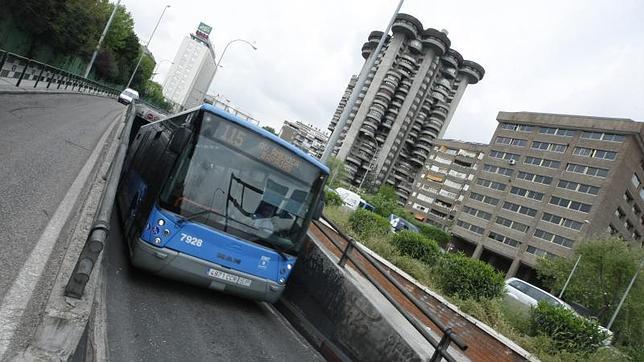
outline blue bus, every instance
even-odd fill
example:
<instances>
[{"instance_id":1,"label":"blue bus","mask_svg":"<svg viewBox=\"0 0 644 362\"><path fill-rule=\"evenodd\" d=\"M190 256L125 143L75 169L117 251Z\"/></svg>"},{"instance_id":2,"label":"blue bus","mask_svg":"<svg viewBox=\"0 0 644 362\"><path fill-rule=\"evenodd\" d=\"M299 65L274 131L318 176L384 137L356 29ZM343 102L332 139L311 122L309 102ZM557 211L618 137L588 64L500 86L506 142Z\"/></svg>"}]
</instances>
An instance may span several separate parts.
<instances>
[{"instance_id":1,"label":"blue bus","mask_svg":"<svg viewBox=\"0 0 644 362\"><path fill-rule=\"evenodd\" d=\"M117 204L132 265L154 274L257 300L275 302L282 293L311 220L320 217L324 203L323 190L329 171L325 165L277 136L210 105L205 105L141 127L132 141L125 159L117 196Z\"/></svg>"}]
</instances>

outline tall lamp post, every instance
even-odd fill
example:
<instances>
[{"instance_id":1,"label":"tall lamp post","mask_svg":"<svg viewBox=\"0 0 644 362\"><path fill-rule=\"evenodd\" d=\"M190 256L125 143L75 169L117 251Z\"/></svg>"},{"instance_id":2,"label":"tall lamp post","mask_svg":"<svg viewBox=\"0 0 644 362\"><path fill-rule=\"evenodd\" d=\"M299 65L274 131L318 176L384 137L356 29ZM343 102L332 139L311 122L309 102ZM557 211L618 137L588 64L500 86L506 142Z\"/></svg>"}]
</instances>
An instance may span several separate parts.
<instances>
[{"instance_id":1,"label":"tall lamp post","mask_svg":"<svg viewBox=\"0 0 644 362\"><path fill-rule=\"evenodd\" d=\"M102 43L109 29L117 11L120 4L121 0L118 0L114 7L106 25L100 37L96 47L93 53L90 61L86 69L84 74L84 78L87 78L99 51Z\"/></svg>"},{"instance_id":2,"label":"tall lamp post","mask_svg":"<svg viewBox=\"0 0 644 362\"><path fill-rule=\"evenodd\" d=\"M153 37L165 12L170 6L171 5L166 5L163 10L147 42L145 47L146 49L148 48ZM144 50L140 56L134 70L133 71L131 76L125 88L129 88L138 69L143 58L145 54Z\"/></svg>"},{"instance_id":3,"label":"tall lamp post","mask_svg":"<svg viewBox=\"0 0 644 362\"><path fill-rule=\"evenodd\" d=\"M374 142L376 146L377 149L372 156L366 171L358 187L358 193L359 193L365 181L368 174L371 170L373 162L376 158L379 153L380 149L380 146L379 146L377 141L374 136L369 136Z\"/></svg>"},{"instance_id":4,"label":"tall lamp post","mask_svg":"<svg viewBox=\"0 0 644 362\"><path fill-rule=\"evenodd\" d=\"M249 45L254 49L252 50L256 50L258 49L255 45L248 41L243 39L236 39L229 41L225 46L219 59L216 63L215 67L215 71L213 75L213 80L216 75L218 70L220 66L220 64L229 46L233 43L237 42L241 42L245 43Z\"/></svg>"}]
</instances>

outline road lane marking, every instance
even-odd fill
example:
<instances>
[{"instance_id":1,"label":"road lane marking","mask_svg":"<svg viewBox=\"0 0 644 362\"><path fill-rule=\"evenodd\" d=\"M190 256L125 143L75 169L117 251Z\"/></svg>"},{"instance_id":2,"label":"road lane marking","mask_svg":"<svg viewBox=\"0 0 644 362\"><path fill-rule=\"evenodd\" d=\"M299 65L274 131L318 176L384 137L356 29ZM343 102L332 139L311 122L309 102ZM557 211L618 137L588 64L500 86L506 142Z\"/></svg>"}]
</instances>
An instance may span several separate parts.
<instances>
[{"instance_id":1,"label":"road lane marking","mask_svg":"<svg viewBox=\"0 0 644 362\"><path fill-rule=\"evenodd\" d=\"M51 218L29 256L0 305L0 360L7 358L6 354L37 285L61 232L72 212L80 194L87 181L108 137L121 118L117 117L105 131L94 149Z\"/></svg>"}]
</instances>

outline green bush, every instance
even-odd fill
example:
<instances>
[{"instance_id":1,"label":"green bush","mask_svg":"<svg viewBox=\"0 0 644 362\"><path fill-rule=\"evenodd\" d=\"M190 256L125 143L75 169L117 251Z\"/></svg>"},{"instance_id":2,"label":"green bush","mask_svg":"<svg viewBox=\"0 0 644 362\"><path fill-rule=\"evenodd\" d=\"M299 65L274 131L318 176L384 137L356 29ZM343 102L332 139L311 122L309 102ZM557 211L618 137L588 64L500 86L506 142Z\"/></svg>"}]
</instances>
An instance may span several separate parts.
<instances>
[{"instance_id":1,"label":"green bush","mask_svg":"<svg viewBox=\"0 0 644 362\"><path fill-rule=\"evenodd\" d=\"M450 234L434 226L428 224L414 220L410 221L419 228L421 233L425 236L435 241L440 245L446 245L450 242L451 238Z\"/></svg>"},{"instance_id":2,"label":"green bush","mask_svg":"<svg viewBox=\"0 0 644 362\"><path fill-rule=\"evenodd\" d=\"M364 209L358 209L350 216L349 220L352 230L361 238L369 238L383 236L390 232L390 222L385 218L379 215Z\"/></svg>"},{"instance_id":3,"label":"green bush","mask_svg":"<svg viewBox=\"0 0 644 362\"><path fill-rule=\"evenodd\" d=\"M529 333L532 335L546 335L553 339L553 346L556 350L551 352L565 351L570 352L592 353L602 345L602 341L606 338L606 334L599 327L597 323L577 315L572 311L560 306L556 306L542 301L531 312L529 327Z\"/></svg>"},{"instance_id":4,"label":"green bush","mask_svg":"<svg viewBox=\"0 0 644 362\"><path fill-rule=\"evenodd\" d=\"M343 204L341 197L335 192L325 189L324 191L325 203L326 206L339 206Z\"/></svg>"},{"instance_id":5,"label":"green bush","mask_svg":"<svg viewBox=\"0 0 644 362\"><path fill-rule=\"evenodd\" d=\"M393 235L392 242L396 248L400 251L400 253L422 261L430 265L434 264L440 255L440 249L437 243L433 240L421 234L404 230L406 231L401 231Z\"/></svg>"},{"instance_id":6,"label":"green bush","mask_svg":"<svg viewBox=\"0 0 644 362\"><path fill-rule=\"evenodd\" d=\"M447 295L454 296L464 299L472 299L479 300L487 298L494 298L502 296L504 289L504 277L490 265L482 261L469 258L461 254L447 254L439 260L441 261L436 269L438 282L441 288Z\"/></svg>"}]
</instances>

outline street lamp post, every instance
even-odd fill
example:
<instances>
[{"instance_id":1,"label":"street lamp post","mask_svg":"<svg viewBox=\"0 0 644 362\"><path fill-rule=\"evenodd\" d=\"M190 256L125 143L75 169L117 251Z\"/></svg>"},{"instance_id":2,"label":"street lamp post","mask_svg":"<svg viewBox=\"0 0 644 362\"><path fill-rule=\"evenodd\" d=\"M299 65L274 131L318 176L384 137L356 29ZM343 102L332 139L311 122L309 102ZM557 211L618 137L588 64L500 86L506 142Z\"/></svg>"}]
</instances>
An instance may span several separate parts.
<instances>
[{"instance_id":1,"label":"street lamp post","mask_svg":"<svg viewBox=\"0 0 644 362\"><path fill-rule=\"evenodd\" d=\"M257 47L250 42L246 40L242 39L236 39L229 41L224 48L220 57L215 66L215 71L212 78L214 81L214 77L215 77L220 66L220 64L228 48L232 43L237 42L243 42L249 45L254 49L252 50L257 50Z\"/></svg>"},{"instance_id":2,"label":"street lamp post","mask_svg":"<svg viewBox=\"0 0 644 362\"><path fill-rule=\"evenodd\" d=\"M106 25L100 37L97 45L93 53L90 61L84 73L84 77L87 78L89 74L101 45L109 29L117 11L121 1L122 0L118 0L114 7Z\"/></svg>"},{"instance_id":3,"label":"street lamp post","mask_svg":"<svg viewBox=\"0 0 644 362\"><path fill-rule=\"evenodd\" d=\"M169 63L173 64L175 63L168 59L163 59L165 60L158 61L160 62L156 64L154 69L152 73L153 76L157 74L156 72L159 68L162 63L167 62L171 62Z\"/></svg>"},{"instance_id":4,"label":"street lamp post","mask_svg":"<svg viewBox=\"0 0 644 362\"><path fill-rule=\"evenodd\" d=\"M165 12L170 6L171 5L166 5L163 10L151 34L145 47L146 49L148 48L153 37ZM145 54L144 50L140 56L134 70L133 71L131 76L125 88L129 88L138 69L143 58Z\"/></svg>"},{"instance_id":5,"label":"street lamp post","mask_svg":"<svg viewBox=\"0 0 644 362\"><path fill-rule=\"evenodd\" d=\"M358 193L359 193L368 174L371 170L373 161L375 160L377 155L379 154L380 148L377 141L374 136L369 136L373 140L375 144L377 149L376 150L372 156L366 171L359 185L358 189Z\"/></svg>"}]
</instances>

